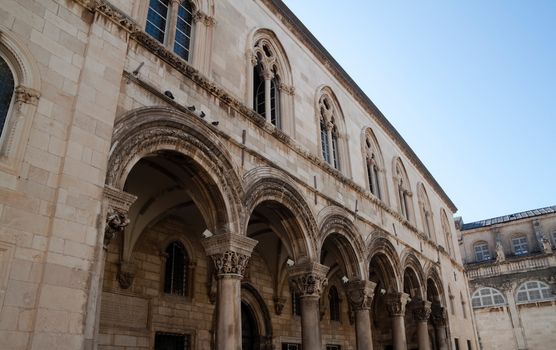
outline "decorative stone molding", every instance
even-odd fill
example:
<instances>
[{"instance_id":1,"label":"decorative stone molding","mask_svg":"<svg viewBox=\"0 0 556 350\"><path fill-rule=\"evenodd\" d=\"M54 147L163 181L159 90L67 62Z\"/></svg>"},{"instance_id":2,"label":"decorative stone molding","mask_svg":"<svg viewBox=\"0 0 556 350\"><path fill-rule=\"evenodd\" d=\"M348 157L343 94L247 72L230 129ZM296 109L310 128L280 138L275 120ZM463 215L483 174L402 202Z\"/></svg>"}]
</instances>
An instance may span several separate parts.
<instances>
[{"instance_id":1,"label":"decorative stone molding","mask_svg":"<svg viewBox=\"0 0 556 350\"><path fill-rule=\"evenodd\" d=\"M295 87L293 86L288 85L283 83L282 82L279 86L279 90L282 92L292 96L296 95L295 94Z\"/></svg>"},{"instance_id":2,"label":"decorative stone molding","mask_svg":"<svg viewBox=\"0 0 556 350\"><path fill-rule=\"evenodd\" d=\"M415 318L418 322L427 322L430 316L431 312L431 304L433 304L429 301L423 300L416 300L418 301L413 301L411 306L413 314Z\"/></svg>"},{"instance_id":3,"label":"decorative stone molding","mask_svg":"<svg viewBox=\"0 0 556 350\"><path fill-rule=\"evenodd\" d=\"M276 296L273 298L275 311L276 315L281 315L284 307L287 301L288 300L284 297L280 297Z\"/></svg>"},{"instance_id":4,"label":"decorative stone molding","mask_svg":"<svg viewBox=\"0 0 556 350\"><path fill-rule=\"evenodd\" d=\"M206 254L212 258L216 272L217 278L228 276L235 276L242 278L250 258L252 251L258 242L250 238L233 234L219 234L205 239L201 242L205 250Z\"/></svg>"},{"instance_id":5,"label":"decorative stone molding","mask_svg":"<svg viewBox=\"0 0 556 350\"><path fill-rule=\"evenodd\" d=\"M104 197L107 207L107 213L105 227L103 246L106 250L112 239L118 234L122 233L130 221L127 215L130 207L138 197L110 186L105 186L104 191Z\"/></svg>"},{"instance_id":6,"label":"decorative stone molding","mask_svg":"<svg viewBox=\"0 0 556 350\"><path fill-rule=\"evenodd\" d=\"M406 305L409 300L409 294L401 292L391 293L386 295L386 305L389 313L391 317L401 316L405 316Z\"/></svg>"},{"instance_id":7,"label":"decorative stone molding","mask_svg":"<svg viewBox=\"0 0 556 350\"><path fill-rule=\"evenodd\" d=\"M201 11L196 11L193 13L193 17L194 21L202 23L207 27L211 27L215 25L217 23L216 22L215 18Z\"/></svg>"},{"instance_id":8,"label":"decorative stone molding","mask_svg":"<svg viewBox=\"0 0 556 350\"><path fill-rule=\"evenodd\" d=\"M119 266L119 269L117 275L117 280L119 284L122 289L128 289L132 284L137 270L137 266L132 263L122 261Z\"/></svg>"},{"instance_id":9,"label":"decorative stone molding","mask_svg":"<svg viewBox=\"0 0 556 350\"><path fill-rule=\"evenodd\" d=\"M311 297L315 297L319 298L322 293L323 289L328 283L326 276L329 269L327 266L314 262L310 262L297 265L295 265L289 269L289 273L290 279L294 287L299 294L300 298Z\"/></svg>"},{"instance_id":10,"label":"decorative stone molding","mask_svg":"<svg viewBox=\"0 0 556 350\"><path fill-rule=\"evenodd\" d=\"M20 85L15 88L15 99L16 103L21 103L28 104L37 105L40 97L40 92L34 89L21 85Z\"/></svg>"},{"instance_id":11,"label":"decorative stone molding","mask_svg":"<svg viewBox=\"0 0 556 350\"><path fill-rule=\"evenodd\" d=\"M361 310L370 310L372 302L374 295L374 290L376 286L376 283L370 281L357 280L353 281L349 281L346 286L348 299L352 309L356 311Z\"/></svg>"},{"instance_id":12,"label":"decorative stone molding","mask_svg":"<svg viewBox=\"0 0 556 350\"><path fill-rule=\"evenodd\" d=\"M94 13L96 12L104 16L128 32L135 32L141 30L141 28L133 19L129 17L123 12L119 9L112 5L109 1L103 0L73 0Z\"/></svg>"}]
</instances>

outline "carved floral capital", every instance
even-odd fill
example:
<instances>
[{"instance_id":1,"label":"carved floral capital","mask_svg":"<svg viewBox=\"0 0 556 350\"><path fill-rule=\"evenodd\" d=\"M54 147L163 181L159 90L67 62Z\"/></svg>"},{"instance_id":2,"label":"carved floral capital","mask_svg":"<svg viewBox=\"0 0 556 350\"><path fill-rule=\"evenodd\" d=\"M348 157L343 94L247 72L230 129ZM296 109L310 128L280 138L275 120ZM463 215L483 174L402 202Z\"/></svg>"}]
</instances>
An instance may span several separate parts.
<instances>
[{"instance_id":1,"label":"carved floral capital","mask_svg":"<svg viewBox=\"0 0 556 350\"><path fill-rule=\"evenodd\" d=\"M320 297L324 287L329 283L326 277L329 267L313 262L302 264L291 267L289 273L291 282L301 298L308 297Z\"/></svg>"},{"instance_id":2,"label":"carved floral capital","mask_svg":"<svg viewBox=\"0 0 556 350\"><path fill-rule=\"evenodd\" d=\"M406 305L409 299L409 295L401 292L391 293L386 296L386 305L389 313L391 317L398 316L404 316L405 314Z\"/></svg>"},{"instance_id":3,"label":"carved floral capital","mask_svg":"<svg viewBox=\"0 0 556 350\"><path fill-rule=\"evenodd\" d=\"M352 309L356 311L361 310L369 310L371 306L374 295L374 290L376 286L376 282L357 280L348 282L346 287L347 291L348 300L350 303Z\"/></svg>"},{"instance_id":4,"label":"carved floral capital","mask_svg":"<svg viewBox=\"0 0 556 350\"><path fill-rule=\"evenodd\" d=\"M218 279L227 275L234 275L240 278L244 276L252 251L258 242L250 238L232 234L219 234L208 238L202 241L205 252L212 258Z\"/></svg>"},{"instance_id":5,"label":"carved floral capital","mask_svg":"<svg viewBox=\"0 0 556 350\"><path fill-rule=\"evenodd\" d=\"M21 85L20 85L15 88L15 99L16 103L21 103L28 104L37 105L40 97L40 92L34 89Z\"/></svg>"},{"instance_id":6,"label":"carved floral capital","mask_svg":"<svg viewBox=\"0 0 556 350\"><path fill-rule=\"evenodd\" d=\"M431 301L419 300L418 301L414 301L412 304L412 308L413 314L416 320L420 322L427 322L431 314Z\"/></svg>"}]
</instances>

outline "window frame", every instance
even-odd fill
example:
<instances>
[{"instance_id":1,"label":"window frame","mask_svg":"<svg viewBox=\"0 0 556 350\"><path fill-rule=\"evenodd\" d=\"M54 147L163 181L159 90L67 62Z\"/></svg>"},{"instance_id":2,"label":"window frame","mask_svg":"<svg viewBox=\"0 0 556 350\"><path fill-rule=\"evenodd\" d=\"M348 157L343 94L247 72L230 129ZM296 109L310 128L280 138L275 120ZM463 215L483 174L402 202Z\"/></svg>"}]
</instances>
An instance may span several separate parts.
<instances>
[{"instance_id":1,"label":"window frame","mask_svg":"<svg viewBox=\"0 0 556 350\"><path fill-rule=\"evenodd\" d=\"M473 250L476 263L477 262L483 262L492 260L492 256L489 244L485 241L481 241L475 242L473 245ZM479 253L483 254L481 259L480 257L479 259L477 248L480 247L485 247L486 245L486 252L489 254L485 255L484 254L484 248L482 252Z\"/></svg>"},{"instance_id":2,"label":"window frame","mask_svg":"<svg viewBox=\"0 0 556 350\"><path fill-rule=\"evenodd\" d=\"M180 333L182 332L171 332L163 330L158 330L154 332L153 347L154 350L157 350L157 336L173 336L177 337L177 336L181 337L182 336L184 337L184 341L187 341L187 348L185 344L184 345L184 350L188 350L195 349L194 338L194 334L186 332Z\"/></svg>"},{"instance_id":3,"label":"window frame","mask_svg":"<svg viewBox=\"0 0 556 350\"><path fill-rule=\"evenodd\" d=\"M518 235L511 238L512 248L512 250L515 256L524 256L530 253L529 246L529 241L526 235ZM525 247L525 249L522 248Z\"/></svg>"},{"instance_id":4,"label":"window frame","mask_svg":"<svg viewBox=\"0 0 556 350\"><path fill-rule=\"evenodd\" d=\"M495 307L499 307L507 305L506 301L503 294L498 290L494 288L490 287L481 287L474 292L471 298L472 308L474 309ZM489 298L492 303L488 304L483 303L484 298ZM499 297L503 300L500 302L496 302L494 297ZM479 300L479 305L474 301ZM483 294L486 290L489 294Z\"/></svg>"},{"instance_id":5,"label":"window frame","mask_svg":"<svg viewBox=\"0 0 556 350\"><path fill-rule=\"evenodd\" d=\"M548 284L544 282L536 280L531 280L523 283L516 289L515 296L516 304L523 304L541 302L549 300L554 300L556 297L553 293L552 287ZM532 299L530 295L534 291L538 291L540 297L537 299ZM521 292L527 294L527 300L520 300L519 296ZM538 286L530 288L530 283L536 283ZM545 291L547 292L548 296L545 296Z\"/></svg>"}]
</instances>

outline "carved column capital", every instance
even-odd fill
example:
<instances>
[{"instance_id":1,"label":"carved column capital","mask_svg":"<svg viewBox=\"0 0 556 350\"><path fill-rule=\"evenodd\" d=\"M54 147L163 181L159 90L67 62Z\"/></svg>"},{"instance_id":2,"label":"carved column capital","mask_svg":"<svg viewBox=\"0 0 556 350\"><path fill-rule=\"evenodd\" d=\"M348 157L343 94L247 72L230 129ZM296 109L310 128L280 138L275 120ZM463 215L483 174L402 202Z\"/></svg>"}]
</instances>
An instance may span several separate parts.
<instances>
[{"instance_id":1,"label":"carved column capital","mask_svg":"<svg viewBox=\"0 0 556 350\"><path fill-rule=\"evenodd\" d=\"M242 278L249 261L252 251L258 242L250 238L229 233L216 235L205 239L201 242L205 250L206 254L212 258L218 279L227 276Z\"/></svg>"},{"instance_id":2,"label":"carved column capital","mask_svg":"<svg viewBox=\"0 0 556 350\"><path fill-rule=\"evenodd\" d=\"M406 305L409 299L409 295L405 293L401 292L391 293L386 295L386 305L389 313L391 317L398 316L404 316L405 314Z\"/></svg>"},{"instance_id":3,"label":"carved column capital","mask_svg":"<svg viewBox=\"0 0 556 350\"><path fill-rule=\"evenodd\" d=\"M431 308L431 318L433 323L437 326L445 326L446 324L446 318L447 320L445 308L441 306L439 302L433 302Z\"/></svg>"},{"instance_id":4,"label":"carved column capital","mask_svg":"<svg viewBox=\"0 0 556 350\"><path fill-rule=\"evenodd\" d=\"M418 322L427 322L430 316L431 312L431 304L433 304L429 301L423 300L417 300L412 303L412 308L413 314L415 318Z\"/></svg>"},{"instance_id":5,"label":"carved column capital","mask_svg":"<svg viewBox=\"0 0 556 350\"><path fill-rule=\"evenodd\" d=\"M329 269L330 268L315 262L309 262L294 266L289 269L289 276L291 281L301 298L308 297L315 297L319 298L324 288L328 283L326 276Z\"/></svg>"},{"instance_id":6,"label":"carved column capital","mask_svg":"<svg viewBox=\"0 0 556 350\"><path fill-rule=\"evenodd\" d=\"M125 192L110 186L106 186L104 189L104 197L107 207L107 214L106 219L103 245L106 250L111 241L117 234L122 233L130 221L128 217L128 213L130 206L134 203L137 198L136 196Z\"/></svg>"},{"instance_id":7,"label":"carved column capital","mask_svg":"<svg viewBox=\"0 0 556 350\"><path fill-rule=\"evenodd\" d=\"M370 310L372 302L374 295L374 290L376 286L376 283L370 281L357 280L353 281L349 281L346 286L348 299L352 309L355 311L362 310Z\"/></svg>"},{"instance_id":8,"label":"carved column capital","mask_svg":"<svg viewBox=\"0 0 556 350\"><path fill-rule=\"evenodd\" d=\"M193 21L202 23L207 27L215 26L216 22L215 18L201 11L195 11L193 14Z\"/></svg>"}]
</instances>

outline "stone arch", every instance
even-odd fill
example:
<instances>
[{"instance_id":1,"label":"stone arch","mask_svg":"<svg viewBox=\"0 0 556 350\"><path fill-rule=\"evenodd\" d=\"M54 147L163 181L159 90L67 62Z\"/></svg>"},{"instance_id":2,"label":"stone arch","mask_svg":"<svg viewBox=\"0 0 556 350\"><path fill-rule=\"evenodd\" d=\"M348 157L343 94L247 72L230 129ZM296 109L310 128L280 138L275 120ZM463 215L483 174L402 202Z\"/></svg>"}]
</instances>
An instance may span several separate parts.
<instances>
[{"instance_id":1,"label":"stone arch","mask_svg":"<svg viewBox=\"0 0 556 350\"><path fill-rule=\"evenodd\" d=\"M374 258L382 271L384 280L389 282L385 287L387 288L387 292L400 292L403 288L401 282L401 278L400 274L401 270L401 263L395 248L385 234L379 233L375 233L375 235L368 244L368 256L367 261L371 264Z\"/></svg>"},{"instance_id":2,"label":"stone arch","mask_svg":"<svg viewBox=\"0 0 556 350\"><path fill-rule=\"evenodd\" d=\"M432 302L438 302L442 305L445 305L444 294L443 286L441 276L440 278L440 273L437 267L431 264L426 270L425 274L426 278L426 291L427 299Z\"/></svg>"},{"instance_id":3,"label":"stone arch","mask_svg":"<svg viewBox=\"0 0 556 350\"><path fill-rule=\"evenodd\" d=\"M322 115L321 108L323 101L328 101L330 114L327 118L325 115L325 122L330 123L334 120L333 126L337 128L338 136L338 165L337 170L349 177L351 176L351 165L350 156L347 139L347 133L345 121L345 117L338 99L336 95L330 87L322 84L316 91L315 96L315 122L317 126L317 137L318 153L325 163L327 161L323 159L322 152L321 122ZM335 165L329 164L333 167Z\"/></svg>"},{"instance_id":4,"label":"stone arch","mask_svg":"<svg viewBox=\"0 0 556 350\"><path fill-rule=\"evenodd\" d=\"M427 236L427 238L431 239L436 242L435 229L432 210L428 194L423 183L419 182L417 185L417 196L422 224L423 230Z\"/></svg>"},{"instance_id":5,"label":"stone arch","mask_svg":"<svg viewBox=\"0 0 556 350\"><path fill-rule=\"evenodd\" d=\"M276 55L278 72L280 74L281 80L284 84L292 85L293 81L291 67L288 57L276 34L271 29L263 28L256 28L250 33L247 40L247 51L254 54L253 49L254 45L260 40L264 40L268 42L274 50Z\"/></svg>"},{"instance_id":6,"label":"stone arch","mask_svg":"<svg viewBox=\"0 0 556 350\"><path fill-rule=\"evenodd\" d=\"M405 167L400 157L397 156L392 159L392 175L395 188L396 199L398 211L402 217L411 222L414 223L413 194L411 188L411 184Z\"/></svg>"},{"instance_id":7,"label":"stone arch","mask_svg":"<svg viewBox=\"0 0 556 350\"><path fill-rule=\"evenodd\" d=\"M322 209L318 214L317 218L319 230L319 234L317 244L317 255L320 256L325 240L332 238L341 255L349 278L366 279L366 268L363 256L365 250L365 246L360 233L355 225L349 218L350 214L345 210L336 206L329 206Z\"/></svg>"},{"instance_id":8,"label":"stone arch","mask_svg":"<svg viewBox=\"0 0 556 350\"><path fill-rule=\"evenodd\" d=\"M7 64L13 78L13 90L10 103L5 117L4 124L0 129L1 134L0 145L0 169L14 173L18 170L29 138L29 134L40 96L41 78L39 67L32 54L24 43L25 40L5 26L0 25L0 56Z\"/></svg>"},{"instance_id":9,"label":"stone arch","mask_svg":"<svg viewBox=\"0 0 556 350\"><path fill-rule=\"evenodd\" d=\"M140 108L129 112L119 118L115 125L114 130L106 180L106 185L123 190L127 178L135 164L145 156L160 154L164 152L171 152L187 159L194 172L201 173L192 180L198 187L200 191L199 196L210 201L209 207L202 210L207 226L213 233L240 232L241 200L243 195L241 182L238 177L236 167L227 151L225 146L206 124L195 115L181 112L171 108L158 106Z\"/></svg>"},{"instance_id":10,"label":"stone arch","mask_svg":"<svg viewBox=\"0 0 556 350\"><path fill-rule=\"evenodd\" d=\"M440 208L440 215L442 232L444 236L445 246L445 248L450 256L454 255L453 254L453 246L452 233L449 222L448 217L444 208Z\"/></svg>"},{"instance_id":11,"label":"stone arch","mask_svg":"<svg viewBox=\"0 0 556 350\"><path fill-rule=\"evenodd\" d=\"M422 299L426 296L424 292L425 288L425 276L422 268L420 263L418 259L413 252L408 249L401 253L402 258L401 260L403 269L403 273L402 278L404 288L409 287L411 291L410 295L418 297Z\"/></svg>"},{"instance_id":12,"label":"stone arch","mask_svg":"<svg viewBox=\"0 0 556 350\"><path fill-rule=\"evenodd\" d=\"M247 172L244 176L244 185L245 191L242 203L245 207L245 216L242 225L244 236L247 229L250 217L256 207L263 202L270 202L288 210L296 217L292 226L287 228L288 237L296 262L300 262L302 258L313 260L316 256L316 249L313 242L317 242L318 227L312 211L302 195L296 187L293 180L285 173L277 169L269 167L257 167Z\"/></svg>"},{"instance_id":13,"label":"stone arch","mask_svg":"<svg viewBox=\"0 0 556 350\"><path fill-rule=\"evenodd\" d=\"M256 321L260 337L259 341L258 348L266 350L272 349L272 340L273 334L271 318L271 314L263 298L254 286L250 283L244 280L241 284L241 296L242 302L248 305Z\"/></svg>"}]
</instances>

